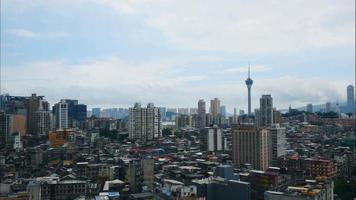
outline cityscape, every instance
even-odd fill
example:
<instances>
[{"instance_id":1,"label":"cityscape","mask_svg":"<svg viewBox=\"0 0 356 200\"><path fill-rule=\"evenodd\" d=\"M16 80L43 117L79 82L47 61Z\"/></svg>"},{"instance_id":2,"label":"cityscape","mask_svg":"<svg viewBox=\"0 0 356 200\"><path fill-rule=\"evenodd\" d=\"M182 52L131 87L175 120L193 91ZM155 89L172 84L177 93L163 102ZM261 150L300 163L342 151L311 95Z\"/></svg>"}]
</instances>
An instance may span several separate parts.
<instances>
[{"instance_id":1,"label":"cityscape","mask_svg":"<svg viewBox=\"0 0 356 200\"><path fill-rule=\"evenodd\" d=\"M356 200L356 163L355 32L355 2L350 0L335 2L308 2L288 3L283 1L249 2L218 2L104 1L26 1L25 0L1 1L0 129L0 200ZM277 32L272 37L269 32Z\"/></svg>"}]
</instances>

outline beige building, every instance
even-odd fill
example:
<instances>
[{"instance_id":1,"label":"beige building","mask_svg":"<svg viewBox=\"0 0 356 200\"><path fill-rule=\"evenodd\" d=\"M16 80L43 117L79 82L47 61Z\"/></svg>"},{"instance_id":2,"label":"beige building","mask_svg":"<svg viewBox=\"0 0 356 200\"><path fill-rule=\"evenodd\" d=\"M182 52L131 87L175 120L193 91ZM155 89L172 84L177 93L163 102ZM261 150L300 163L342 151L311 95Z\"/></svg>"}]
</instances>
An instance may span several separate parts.
<instances>
[{"instance_id":1,"label":"beige building","mask_svg":"<svg viewBox=\"0 0 356 200\"><path fill-rule=\"evenodd\" d=\"M214 118L215 117L218 116L220 113L220 100L218 98L214 98L214 99L210 101L210 112Z\"/></svg>"},{"instance_id":2,"label":"beige building","mask_svg":"<svg viewBox=\"0 0 356 200\"><path fill-rule=\"evenodd\" d=\"M238 167L244 164L251 164L253 169L262 170L266 170L269 166L271 161L270 142L269 131L265 129L259 129L252 125L246 124L244 125L240 125L233 129L232 140L232 157L234 165Z\"/></svg>"}]
</instances>

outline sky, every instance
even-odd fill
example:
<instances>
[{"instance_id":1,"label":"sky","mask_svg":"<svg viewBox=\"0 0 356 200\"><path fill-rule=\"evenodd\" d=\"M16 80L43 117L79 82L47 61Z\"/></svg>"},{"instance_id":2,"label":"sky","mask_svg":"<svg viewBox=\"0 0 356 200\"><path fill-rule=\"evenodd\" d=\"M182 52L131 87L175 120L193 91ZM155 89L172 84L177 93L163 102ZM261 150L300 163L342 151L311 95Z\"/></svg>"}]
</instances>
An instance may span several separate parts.
<instances>
[{"instance_id":1,"label":"sky","mask_svg":"<svg viewBox=\"0 0 356 200\"><path fill-rule=\"evenodd\" d=\"M130 107L136 102L146 103L153 102L158 106L175 107L196 107L199 99L204 99L208 102L217 96L231 113L233 107L247 110L247 89L245 83L249 64L251 69L251 77L254 81L252 88L252 103L254 108L258 107L261 94L272 94L275 107L280 108L305 106L307 103L322 104L328 101L344 102L346 98L346 86L355 82L355 0L301 0L291 1L279 0L251 1L235 0L83 0L1 0L1 92L13 95L29 95L33 93L44 96L52 104L63 98L77 99L90 107Z\"/></svg>"}]
</instances>

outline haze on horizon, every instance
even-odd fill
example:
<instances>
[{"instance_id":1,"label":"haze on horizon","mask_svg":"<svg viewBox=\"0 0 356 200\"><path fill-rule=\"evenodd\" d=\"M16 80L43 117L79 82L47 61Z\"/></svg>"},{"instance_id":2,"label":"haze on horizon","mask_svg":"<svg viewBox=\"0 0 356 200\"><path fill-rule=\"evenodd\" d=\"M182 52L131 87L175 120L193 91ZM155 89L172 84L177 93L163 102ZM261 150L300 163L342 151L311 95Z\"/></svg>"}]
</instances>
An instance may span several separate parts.
<instances>
[{"instance_id":1,"label":"haze on horizon","mask_svg":"<svg viewBox=\"0 0 356 200\"><path fill-rule=\"evenodd\" d=\"M251 62L251 76L254 81L252 88L252 108L257 107L259 97L263 94L271 94L276 108L299 107L308 103L321 104L330 101L344 102L346 98L346 86L355 82L355 0L330 1L318 0L285 1L281 0L253 1L200 1L178 0L174 1L154 0L64 0L60 1L48 0L12 0L1 2L1 41L2 93L9 93L13 95L28 95L35 93L45 96L52 104L62 98L77 99L91 107L101 106L106 107L132 106L137 101L143 104L149 102L168 107L195 107L199 99L203 98L207 102L215 97L221 99L222 105L226 105L231 113L231 107L247 110L247 90L244 82L247 76L247 63Z\"/></svg>"}]
</instances>

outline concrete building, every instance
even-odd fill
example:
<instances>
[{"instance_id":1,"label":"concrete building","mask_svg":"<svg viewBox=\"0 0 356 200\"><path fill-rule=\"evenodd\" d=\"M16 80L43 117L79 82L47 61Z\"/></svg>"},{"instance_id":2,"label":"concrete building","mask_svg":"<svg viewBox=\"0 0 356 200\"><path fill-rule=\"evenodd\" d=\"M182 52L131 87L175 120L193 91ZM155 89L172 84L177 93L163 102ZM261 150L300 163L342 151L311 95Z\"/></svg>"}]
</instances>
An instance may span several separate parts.
<instances>
[{"instance_id":1,"label":"concrete building","mask_svg":"<svg viewBox=\"0 0 356 200\"><path fill-rule=\"evenodd\" d=\"M271 147L271 158L272 166L277 166L278 162L278 157L282 156L286 154L286 128L278 126L280 125L278 124L273 124L272 126L268 128L269 133L270 131Z\"/></svg>"},{"instance_id":2,"label":"concrete building","mask_svg":"<svg viewBox=\"0 0 356 200\"><path fill-rule=\"evenodd\" d=\"M62 99L61 101L53 106L53 115L55 116L56 124L56 128L65 128L63 127L59 127L59 124L64 125L64 123L62 123L58 120L66 120L67 122L67 128L72 128L77 127L82 123L84 123L87 117L87 106L83 104L79 104L77 100L66 99ZM61 105L61 104L68 104L63 109Z\"/></svg>"},{"instance_id":3,"label":"concrete building","mask_svg":"<svg viewBox=\"0 0 356 200\"><path fill-rule=\"evenodd\" d=\"M273 100L271 96L272 95L262 95L262 96L260 99L260 118L260 123L259 125L263 127L269 127L273 122Z\"/></svg>"},{"instance_id":4,"label":"concrete building","mask_svg":"<svg viewBox=\"0 0 356 200\"><path fill-rule=\"evenodd\" d=\"M194 180L193 183L197 189L197 199L220 200L220 199L229 200L237 200L235 199L244 200L251 200L251 192L250 183L246 182L240 181L238 176L233 174L233 169L231 166L221 165L216 167L214 174L214 176L205 179L199 180Z\"/></svg>"},{"instance_id":5,"label":"concrete building","mask_svg":"<svg viewBox=\"0 0 356 200\"><path fill-rule=\"evenodd\" d=\"M304 184L305 185L294 186L290 186L286 189L282 191L266 191L264 195L264 199L271 200L326 200L333 200L334 198L334 192L333 194L334 185L333 181L329 181L321 178L316 179L318 180L306 180Z\"/></svg>"},{"instance_id":6,"label":"concrete building","mask_svg":"<svg viewBox=\"0 0 356 200\"><path fill-rule=\"evenodd\" d=\"M88 189L88 185L86 181L78 180L60 180L59 177L37 177L35 181L30 182L27 189L29 194L29 199L32 200L42 199L43 200L59 200L74 199L81 195L85 195Z\"/></svg>"},{"instance_id":7,"label":"concrete building","mask_svg":"<svg viewBox=\"0 0 356 200\"><path fill-rule=\"evenodd\" d=\"M197 123L197 128L204 128L206 125L206 104L204 100L202 99L201 98L198 102L198 106Z\"/></svg>"},{"instance_id":8,"label":"concrete building","mask_svg":"<svg viewBox=\"0 0 356 200\"><path fill-rule=\"evenodd\" d=\"M275 108L273 110L273 124L281 124L282 122L282 113Z\"/></svg>"},{"instance_id":9,"label":"concrete building","mask_svg":"<svg viewBox=\"0 0 356 200\"><path fill-rule=\"evenodd\" d=\"M160 137L161 133L161 118L160 114L159 109L158 107L155 107L153 103L149 103L146 108L142 108L140 104L136 103L134 107L129 109L129 137L134 140L137 139L144 141L148 141Z\"/></svg>"},{"instance_id":10,"label":"concrete building","mask_svg":"<svg viewBox=\"0 0 356 200\"><path fill-rule=\"evenodd\" d=\"M216 126L207 129L207 151L212 152L220 151L224 150L223 147L223 136L222 129L221 129Z\"/></svg>"},{"instance_id":11,"label":"concrete building","mask_svg":"<svg viewBox=\"0 0 356 200\"><path fill-rule=\"evenodd\" d=\"M10 115L5 113L6 112L0 112L0 147L4 147L8 144L9 144L11 132L10 129Z\"/></svg>"},{"instance_id":12,"label":"concrete building","mask_svg":"<svg viewBox=\"0 0 356 200\"><path fill-rule=\"evenodd\" d=\"M270 132L266 129L261 129L249 124L241 124L233 129L232 136L232 159L235 166L239 167L244 164L248 163L252 165L253 169L264 170L268 168L270 163Z\"/></svg>"},{"instance_id":13,"label":"concrete building","mask_svg":"<svg viewBox=\"0 0 356 200\"><path fill-rule=\"evenodd\" d=\"M214 118L215 117L218 116L220 113L220 103L221 103L219 99L217 98L215 98L211 100L210 103L210 112Z\"/></svg>"},{"instance_id":14,"label":"concrete building","mask_svg":"<svg viewBox=\"0 0 356 200\"><path fill-rule=\"evenodd\" d=\"M47 134L51 127L51 124L49 108L49 104L48 102L44 100L43 96L37 96L36 94L32 94L27 100L26 104L27 108L27 132L30 134L37 136L43 135Z\"/></svg>"},{"instance_id":15,"label":"concrete building","mask_svg":"<svg viewBox=\"0 0 356 200\"><path fill-rule=\"evenodd\" d=\"M220 112L221 116L225 118L226 116L226 107L227 106L224 105L220 106Z\"/></svg>"},{"instance_id":16,"label":"concrete building","mask_svg":"<svg viewBox=\"0 0 356 200\"><path fill-rule=\"evenodd\" d=\"M264 195L265 191L271 190L278 191L285 189L293 182L291 178L291 176L284 174L280 173L280 169L279 168L271 167L264 171L255 170L251 170L249 176L249 181L251 185L251 199L256 200L265 200Z\"/></svg>"},{"instance_id":17,"label":"concrete building","mask_svg":"<svg viewBox=\"0 0 356 200\"><path fill-rule=\"evenodd\" d=\"M175 119L175 123L176 129L185 128L193 127L192 126L192 117L188 115L178 115Z\"/></svg>"},{"instance_id":18,"label":"concrete building","mask_svg":"<svg viewBox=\"0 0 356 200\"><path fill-rule=\"evenodd\" d=\"M347 108L348 112L355 112L355 89L353 85L348 85L347 88Z\"/></svg>"},{"instance_id":19,"label":"concrete building","mask_svg":"<svg viewBox=\"0 0 356 200\"><path fill-rule=\"evenodd\" d=\"M69 106L67 102L63 99L61 101L53 106L53 109L55 121L55 127L58 129L64 129L69 128L69 114L68 116L69 110Z\"/></svg>"}]
</instances>

